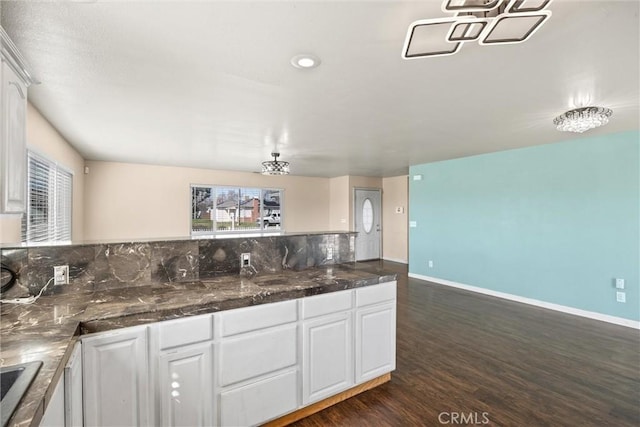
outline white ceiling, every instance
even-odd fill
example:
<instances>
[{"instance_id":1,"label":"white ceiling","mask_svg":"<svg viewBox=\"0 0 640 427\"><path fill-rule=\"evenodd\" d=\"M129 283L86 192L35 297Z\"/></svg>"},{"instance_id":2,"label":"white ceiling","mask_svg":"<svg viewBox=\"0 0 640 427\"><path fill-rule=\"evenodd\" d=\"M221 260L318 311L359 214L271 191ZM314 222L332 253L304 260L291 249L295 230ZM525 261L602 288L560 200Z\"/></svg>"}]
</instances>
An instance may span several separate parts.
<instances>
[{"instance_id":1,"label":"white ceiling","mask_svg":"<svg viewBox=\"0 0 640 427\"><path fill-rule=\"evenodd\" d=\"M610 125L587 132L585 136L640 129L639 88L640 41L639 1L554 1L549 7L554 16L526 43L494 46L465 45L457 55L411 60L400 59L408 25L415 20L442 17L441 1L276 1L77 1L1 2L2 25L21 50L41 84L29 88L30 100L86 159L174 165L255 172L277 144L282 160L290 161L293 175L330 176L348 175L391 176L407 173L407 166L482 153L548 143L580 137L556 131L551 119L574 106L597 105L614 110ZM290 66L291 56L311 52L322 59L321 67L306 71Z\"/></svg>"}]
</instances>

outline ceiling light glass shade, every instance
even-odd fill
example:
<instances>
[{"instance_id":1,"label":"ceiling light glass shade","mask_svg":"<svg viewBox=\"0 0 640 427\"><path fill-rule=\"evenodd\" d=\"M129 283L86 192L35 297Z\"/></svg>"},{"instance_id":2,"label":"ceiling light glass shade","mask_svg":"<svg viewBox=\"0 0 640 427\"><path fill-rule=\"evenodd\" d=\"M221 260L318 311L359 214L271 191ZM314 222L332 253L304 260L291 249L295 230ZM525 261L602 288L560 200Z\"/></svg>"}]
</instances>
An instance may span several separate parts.
<instances>
[{"instance_id":1,"label":"ceiling light glass shade","mask_svg":"<svg viewBox=\"0 0 640 427\"><path fill-rule=\"evenodd\" d=\"M583 107L568 111L555 118L553 122L556 126L557 130L582 133L590 129L605 125L609 122L609 118L613 113L611 109L600 107Z\"/></svg>"},{"instance_id":2,"label":"ceiling light glass shade","mask_svg":"<svg viewBox=\"0 0 640 427\"><path fill-rule=\"evenodd\" d=\"M290 173L289 162L282 161L278 161L279 153L270 153L275 158L273 160L262 162L262 175L287 175Z\"/></svg>"}]
</instances>

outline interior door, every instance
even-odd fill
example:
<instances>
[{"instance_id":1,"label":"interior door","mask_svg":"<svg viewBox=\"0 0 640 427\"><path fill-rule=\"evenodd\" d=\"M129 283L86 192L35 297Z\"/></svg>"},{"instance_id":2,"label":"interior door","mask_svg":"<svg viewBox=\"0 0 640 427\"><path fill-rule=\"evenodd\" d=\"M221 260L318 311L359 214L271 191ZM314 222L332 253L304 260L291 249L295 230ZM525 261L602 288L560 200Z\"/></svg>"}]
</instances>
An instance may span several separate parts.
<instances>
[{"instance_id":1,"label":"interior door","mask_svg":"<svg viewBox=\"0 0 640 427\"><path fill-rule=\"evenodd\" d=\"M355 189L354 196L354 217L355 229L358 233L356 239L355 256L357 261L375 259L380 259L381 243L381 190L377 189Z\"/></svg>"}]
</instances>

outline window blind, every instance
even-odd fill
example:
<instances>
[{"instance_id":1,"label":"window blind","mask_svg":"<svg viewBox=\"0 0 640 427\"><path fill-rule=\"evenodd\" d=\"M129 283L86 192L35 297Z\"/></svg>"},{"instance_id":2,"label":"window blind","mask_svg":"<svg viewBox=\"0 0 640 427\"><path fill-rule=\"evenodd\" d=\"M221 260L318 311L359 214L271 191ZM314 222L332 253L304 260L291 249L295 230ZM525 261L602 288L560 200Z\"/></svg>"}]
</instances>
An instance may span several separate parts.
<instances>
[{"instance_id":1,"label":"window blind","mask_svg":"<svg viewBox=\"0 0 640 427\"><path fill-rule=\"evenodd\" d=\"M26 154L28 159L27 178L28 192L27 213L23 215L22 228L22 237L24 242L71 241L72 179L72 174L46 158L30 151Z\"/></svg>"}]
</instances>

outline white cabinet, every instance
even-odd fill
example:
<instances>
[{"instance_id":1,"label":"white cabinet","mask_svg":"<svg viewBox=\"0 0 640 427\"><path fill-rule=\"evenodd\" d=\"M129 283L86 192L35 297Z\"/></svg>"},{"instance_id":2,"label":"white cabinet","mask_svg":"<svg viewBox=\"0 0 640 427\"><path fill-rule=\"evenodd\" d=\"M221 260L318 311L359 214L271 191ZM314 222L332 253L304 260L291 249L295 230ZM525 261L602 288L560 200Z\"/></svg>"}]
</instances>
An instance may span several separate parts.
<instances>
[{"instance_id":1,"label":"white cabinet","mask_svg":"<svg viewBox=\"0 0 640 427\"><path fill-rule=\"evenodd\" d=\"M212 410L213 402L212 369L213 371L212 358L213 350L211 342L194 346L161 353L159 357L159 396L160 426L183 426L187 427L206 426L211 426L213 422Z\"/></svg>"},{"instance_id":2,"label":"white cabinet","mask_svg":"<svg viewBox=\"0 0 640 427\"><path fill-rule=\"evenodd\" d=\"M40 423L40 427L65 427L65 422L64 379L60 378L54 390Z\"/></svg>"},{"instance_id":3,"label":"white cabinet","mask_svg":"<svg viewBox=\"0 0 640 427\"><path fill-rule=\"evenodd\" d=\"M299 407L298 334L298 302L294 300L226 311L218 314L219 326L216 361L218 383L216 388L219 405L219 424L223 426L253 425L261 423L295 410Z\"/></svg>"},{"instance_id":4,"label":"white cabinet","mask_svg":"<svg viewBox=\"0 0 640 427\"><path fill-rule=\"evenodd\" d=\"M213 373L213 315L207 314L151 324L151 360L153 368L152 381L155 396L156 418L151 424L165 426L213 426L215 410L213 391L214 378Z\"/></svg>"},{"instance_id":5,"label":"white cabinet","mask_svg":"<svg viewBox=\"0 0 640 427\"><path fill-rule=\"evenodd\" d=\"M64 387L65 427L83 427L83 405L82 362L81 343L77 342L71 356L65 367L64 374Z\"/></svg>"},{"instance_id":6,"label":"white cabinet","mask_svg":"<svg viewBox=\"0 0 640 427\"><path fill-rule=\"evenodd\" d=\"M85 337L82 341L84 372L84 406L85 424L89 426L143 426L149 424L149 399L147 343L147 328L142 326L123 329L112 332Z\"/></svg>"},{"instance_id":7,"label":"white cabinet","mask_svg":"<svg viewBox=\"0 0 640 427\"><path fill-rule=\"evenodd\" d=\"M302 300L303 323L302 354L302 403L306 405L341 392L351 387L354 382L353 355L352 310L352 290L333 293L306 298Z\"/></svg>"},{"instance_id":8,"label":"white cabinet","mask_svg":"<svg viewBox=\"0 0 640 427\"><path fill-rule=\"evenodd\" d=\"M372 379L389 372L395 369L396 335L396 281L375 286L356 289L355 338L355 365L356 383L361 383Z\"/></svg>"},{"instance_id":9,"label":"white cabinet","mask_svg":"<svg viewBox=\"0 0 640 427\"><path fill-rule=\"evenodd\" d=\"M298 391L298 373L294 368L276 375L257 380L243 386L226 389L220 393L220 425L232 427L256 425L297 409L298 405L297 395Z\"/></svg>"},{"instance_id":10,"label":"white cabinet","mask_svg":"<svg viewBox=\"0 0 640 427\"><path fill-rule=\"evenodd\" d=\"M21 213L25 211L26 205L26 124L27 86L31 81L28 74L24 69L22 58L12 42L0 26L1 50L0 81L1 85L0 94L0 213Z\"/></svg>"}]
</instances>

